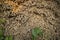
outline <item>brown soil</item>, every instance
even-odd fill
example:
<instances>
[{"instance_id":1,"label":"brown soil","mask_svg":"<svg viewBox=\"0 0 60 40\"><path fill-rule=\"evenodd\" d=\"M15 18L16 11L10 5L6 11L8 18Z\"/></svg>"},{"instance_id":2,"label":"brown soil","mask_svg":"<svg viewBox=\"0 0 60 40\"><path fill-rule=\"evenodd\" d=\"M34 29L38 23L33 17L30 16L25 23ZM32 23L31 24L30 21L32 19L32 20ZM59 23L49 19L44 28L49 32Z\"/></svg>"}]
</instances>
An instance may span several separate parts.
<instances>
[{"instance_id":1,"label":"brown soil","mask_svg":"<svg viewBox=\"0 0 60 40\"><path fill-rule=\"evenodd\" d=\"M1 10L0 8L1 12L2 14L3 12L3 16L1 13L0 17L3 18L7 19L6 20L6 23L4 25L5 31L5 35L13 35L14 39L15 40L32 40L31 30L36 27L39 27L43 30L44 34L43 32L43 37L40 37L36 39L39 40L60 40L60 1L58 0L54 1L56 0L14 0L16 1L12 0L12 2L14 5L14 7L11 3L10 5L8 1L4 3L1 4L3 5L0 4L1 7L2 5L1 9L2 8ZM21 5L21 9L20 7Z\"/></svg>"}]
</instances>

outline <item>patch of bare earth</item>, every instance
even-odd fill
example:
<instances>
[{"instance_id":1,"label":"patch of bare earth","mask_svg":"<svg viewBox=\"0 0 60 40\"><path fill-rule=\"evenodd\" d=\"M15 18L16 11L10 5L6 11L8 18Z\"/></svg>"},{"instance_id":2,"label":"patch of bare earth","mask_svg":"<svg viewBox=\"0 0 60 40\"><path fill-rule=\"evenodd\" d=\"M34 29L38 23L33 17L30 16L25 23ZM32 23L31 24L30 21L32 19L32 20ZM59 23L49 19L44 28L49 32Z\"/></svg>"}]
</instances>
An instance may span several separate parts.
<instances>
[{"instance_id":1,"label":"patch of bare earth","mask_svg":"<svg viewBox=\"0 0 60 40\"><path fill-rule=\"evenodd\" d=\"M57 3L57 1L51 0L47 1L49 0L14 0L16 1L11 0L14 2L12 2L13 4L16 3L18 4L13 6L11 3L9 6L9 2L4 2L6 3L2 5L4 10L4 14L3 18L7 19L6 20L5 27L4 25L5 29L5 35L13 35L14 36L14 40L32 40L31 30L36 27L40 27L43 31L43 37L40 37L36 39L39 40L60 40L60 20L59 22L60 18L60 10L59 6L60 4ZM21 9L20 7L21 5ZM18 5L18 6L17 7L17 5Z\"/></svg>"}]
</instances>

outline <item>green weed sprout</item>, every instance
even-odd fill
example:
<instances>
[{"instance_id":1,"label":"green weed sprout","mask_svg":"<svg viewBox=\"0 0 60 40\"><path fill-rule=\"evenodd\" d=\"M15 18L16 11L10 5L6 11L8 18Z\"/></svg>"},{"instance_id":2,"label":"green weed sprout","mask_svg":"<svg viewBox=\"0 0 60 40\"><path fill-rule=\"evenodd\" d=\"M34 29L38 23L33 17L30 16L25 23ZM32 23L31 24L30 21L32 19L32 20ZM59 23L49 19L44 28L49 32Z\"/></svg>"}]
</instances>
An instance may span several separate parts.
<instances>
[{"instance_id":1,"label":"green weed sprout","mask_svg":"<svg viewBox=\"0 0 60 40\"><path fill-rule=\"evenodd\" d=\"M10 34L10 36L6 36L5 40L13 40L13 38Z\"/></svg>"},{"instance_id":2,"label":"green weed sprout","mask_svg":"<svg viewBox=\"0 0 60 40\"><path fill-rule=\"evenodd\" d=\"M42 30L40 28L36 27L33 29L32 30L32 40L36 40L36 39L38 35L42 36L43 34Z\"/></svg>"},{"instance_id":3,"label":"green weed sprout","mask_svg":"<svg viewBox=\"0 0 60 40\"><path fill-rule=\"evenodd\" d=\"M13 38L10 34L10 36L4 36L4 31L0 26L0 40L13 40Z\"/></svg>"},{"instance_id":4,"label":"green weed sprout","mask_svg":"<svg viewBox=\"0 0 60 40\"><path fill-rule=\"evenodd\" d=\"M3 27L0 26L0 40L13 40L13 38L10 34L10 36L4 36L4 31ZM0 19L0 24L5 23L3 22L7 21L1 18Z\"/></svg>"}]
</instances>

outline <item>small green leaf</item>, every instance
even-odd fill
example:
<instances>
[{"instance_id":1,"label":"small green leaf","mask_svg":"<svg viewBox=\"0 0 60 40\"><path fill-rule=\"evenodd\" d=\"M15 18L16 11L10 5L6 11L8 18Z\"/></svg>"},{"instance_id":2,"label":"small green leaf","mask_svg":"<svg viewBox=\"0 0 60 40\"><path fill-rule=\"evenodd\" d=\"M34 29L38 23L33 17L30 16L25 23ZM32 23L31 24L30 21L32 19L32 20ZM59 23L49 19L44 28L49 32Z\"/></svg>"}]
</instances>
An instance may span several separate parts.
<instances>
[{"instance_id":1,"label":"small green leaf","mask_svg":"<svg viewBox=\"0 0 60 40\"><path fill-rule=\"evenodd\" d=\"M5 40L9 40L9 37L6 37Z\"/></svg>"},{"instance_id":2,"label":"small green leaf","mask_svg":"<svg viewBox=\"0 0 60 40\"><path fill-rule=\"evenodd\" d=\"M36 40L36 37L32 36L32 40Z\"/></svg>"},{"instance_id":3,"label":"small green leaf","mask_svg":"<svg viewBox=\"0 0 60 40\"><path fill-rule=\"evenodd\" d=\"M36 29L35 27L32 31L32 35L36 37L37 36L39 35L37 34L42 34L42 30L41 29L36 27Z\"/></svg>"},{"instance_id":4,"label":"small green leaf","mask_svg":"<svg viewBox=\"0 0 60 40\"><path fill-rule=\"evenodd\" d=\"M32 32L32 36L33 38L31 39L35 40L38 35L42 36L43 34L42 30L39 28L37 27L33 29Z\"/></svg>"},{"instance_id":5,"label":"small green leaf","mask_svg":"<svg viewBox=\"0 0 60 40\"><path fill-rule=\"evenodd\" d=\"M9 40L13 40L13 37L11 36L9 36Z\"/></svg>"},{"instance_id":6,"label":"small green leaf","mask_svg":"<svg viewBox=\"0 0 60 40\"><path fill-rule=\"evenodd\" d=\"M13 40L13 37L11 36L6 36L5 40Z\"/></svg>"},{"instance_id":7,"label":"small green leaf","mask_svg":"<svg viewBox=\"0 0 60 40\"><path fill-rule=\"evenodd\" d=\"M3 30L0 30L0 37L4 36L3 35Z\"/></svg>"}]
</instances>

